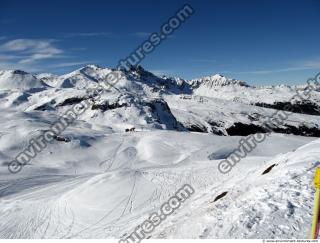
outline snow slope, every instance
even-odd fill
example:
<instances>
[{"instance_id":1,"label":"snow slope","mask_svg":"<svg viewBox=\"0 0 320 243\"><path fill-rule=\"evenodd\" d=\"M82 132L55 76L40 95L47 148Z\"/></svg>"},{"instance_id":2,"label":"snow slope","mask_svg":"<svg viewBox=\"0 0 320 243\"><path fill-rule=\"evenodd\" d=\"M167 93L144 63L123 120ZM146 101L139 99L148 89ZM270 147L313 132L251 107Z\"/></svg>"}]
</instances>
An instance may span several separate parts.
<instances>
[{"instance_id":1,"label":"snow slope","mask_svg":"<svg viewBox=\"0 0 320 243\"><path fill-rule=\"evenodd\" d=\"M29 140L42 134L67 110L73 105L91 97L87 89L103 82L107 75L112 69L90 65L61 76L47 74L28 74L21 71L0 71L0 238L119 238L127 235L151 213L157 211L183 184L188 183L195 189L195 194L151 233L151 238L306 238L309 234L314 190L312 181L315 170L320 161L320 139L313 136L319 133L320 116L296 112L275 129L266 140L260 144L234 167L229 174L221 174L218 170L219 162L227 158L239 145L239 141L264 126L264 121L276 111L275 107L263 107L253 104L258 101L268 102L287 101L294 92L294 87L253 87L241 81L233 80L217 75L187 82L181 78L159 77L139 67L132 67L129 71L117 70L123 77L113 88L103 91L100 98L60 135L63 139L56 139L17 174L10 174L6 166L15 156L29 146ZM311 101L318 105L318 91L314 91ZM237 131L242 137L235 132L235 126L247 126ZM136 127L136 132L125 132L125 129ZM215 202L215 198L225 192L225 196Z\"/></svg>"},{"instance_id":2,"label":"snow slope","mask_svg":"<svg viewBox=\"0 0 320 243\"><path fill-rule=\"evenodd\" d=\"M42 88L46 87L46 84L39 80L33 75L20 70L7 70L5 71L0 71L0 89L3 90L19 89L23 90L35 88Z\"/></svg>"},{"instance_id":3,"label":"snow slope","mask_svg":"<svg viewBox=\"0 0 320 243\"><path fill-rule=\"evenodd\" d=\"M16 175L9 175L5 168L1 171L0 232L1 238L118 238L134 229L150 213L157 210L182 184L190 183L197 192L175 214L162 223L151 236L157 238L245 238L249 237L258 238L305 238L310 227L312 199L312 178L316 161L320 159L319 140L285 135L273 135L245 159L240 162L229 175L220 174L217 169L218 162L229 154L237 145L239 137L224 137L201 134L163 131L141 132L130 135L98 132L87 134L88 130L78 124L78 128L67 129L66 135L72 138L70 144L55 142L20 173ZM211 201L223 191L228 191L227 196L215 203ZM264 170L274 163L278 164L269 174L261 175Z\"/></svg>"}]
</instances>

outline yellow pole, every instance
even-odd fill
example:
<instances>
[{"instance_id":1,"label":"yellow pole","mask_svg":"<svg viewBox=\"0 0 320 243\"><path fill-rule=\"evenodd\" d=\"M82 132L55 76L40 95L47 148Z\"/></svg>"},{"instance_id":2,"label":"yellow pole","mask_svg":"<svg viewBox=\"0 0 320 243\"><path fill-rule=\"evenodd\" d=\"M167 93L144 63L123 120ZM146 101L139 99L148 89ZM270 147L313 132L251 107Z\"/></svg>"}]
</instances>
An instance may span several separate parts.
<instances>
[{"instance_id":1,"label":"yellow pole","mask_svg":"<svg viewBox=\"0 0 320 243\"><path fill-rule=\"evenodd\" d=\"M314 202L314 208L312 226L311 235L311 239L315 239L317 238L316 236L318 232L316 232L317 230L317 225L319 220L319 216L320 204L319 206L320 200L320 168L317 168L314 180L314 183L316 191Z\"/></svg>"}]
</instances>

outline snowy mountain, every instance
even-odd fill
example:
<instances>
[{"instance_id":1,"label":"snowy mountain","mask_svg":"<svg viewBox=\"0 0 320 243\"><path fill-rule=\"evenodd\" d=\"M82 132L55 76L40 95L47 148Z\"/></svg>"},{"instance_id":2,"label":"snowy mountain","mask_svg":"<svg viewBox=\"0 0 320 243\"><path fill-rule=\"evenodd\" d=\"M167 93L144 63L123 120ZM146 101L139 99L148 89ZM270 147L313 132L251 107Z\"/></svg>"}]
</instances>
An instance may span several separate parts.
<instances>
[{"instance_id":1,"label":"snowy mountain","mask_svg":"<svg viewBox=\"0 0 320 243\"><path fill-rule=\"evenodd\" d=\"M314 192L312 182L315 168L320 164L320 98L320 89L313 90L309 99L301 100L292 99L298 88L303 89L306 85L256 87L235 79L230 79L219 74L192 80L155 75L139 66L126 71L89 65L64 75L43 74L31 74L18 70L0 71L0 216L0 238L115 238L126 237L150 214L157 211L182 185L188 183L195 189L195 194L188 200L150 234L152 238L304 238L308 237L310 227ZM30 139L38 137L74 105L90 100L90 106L40 153L31 160L18 174L8 173L8 165L17 155L30 146ZM227 174L219 173L218 164L229 157L239 146L240 142L251 134L259 134L268 132L269 136L244 158ZM115 72L123 77L111 89L101 89L101 96L94 100L89 88L105 87L104 81L110 72ZM289 102L294 113L280 123L270 119L277 112L283 110Z\"/></svg>"},{"instance_id":2,"label":"snowy mountain","mask_svg":"<svg viewBox=\"0 0 320 243\"><path fill-rule=\"evenodd\" d=\"M33 75L23 71L19 70L6 70L4 71L0 71L0 89L3 90L8 90L15 89L26 90L36 88L43 88L48 86L45 83L38 79Z\"/></svg>"},{"instance_id":3,"label":"snowy mountain","mask_svg":"<svg viewBox=\"0 0 320 243\"><path fill-rule=\"evenodd\" d=\"M250 86L243 81L241 81L233 79L229 79L226 77L220 74L216 74L214 75L205 77L198 79L194 79L190 81L191 85L196 89L205 90L209 90L216 87L233 86L244 87L248 87Z\"/></svg>"}]
</instances>

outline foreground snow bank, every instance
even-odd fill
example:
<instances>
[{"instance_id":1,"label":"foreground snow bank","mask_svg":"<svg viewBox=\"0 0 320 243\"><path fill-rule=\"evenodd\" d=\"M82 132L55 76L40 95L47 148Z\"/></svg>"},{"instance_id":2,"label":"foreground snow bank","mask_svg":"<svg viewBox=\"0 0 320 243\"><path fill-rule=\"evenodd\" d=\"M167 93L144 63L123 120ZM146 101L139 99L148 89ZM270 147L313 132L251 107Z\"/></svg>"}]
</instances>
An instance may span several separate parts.
<instances>
[{"instance_id":1,"label":"foreground snow bank","mask_svg":"<svg viewBox=\"0 0 320 243\"><path fill-rule=\"evenodd\" d=\"M222 181L202 191L194 201L190 202L189 207L175 216L170 225L166 225L157 233L157 237L172 238L275 238L308 238L310 234L314 193L313 178L316 167L320 165L320 140L318 139L291 152L275 156L261 163L257 162L263 158L251 158L242 163L242 168L231 174ZM214 202L214 197L222 192L227 192L226 196ZM250 166L251 162L260 164L256 167ZM247 169L244 168L243 164L247 164Z\"/></svg>"}]
</instances>

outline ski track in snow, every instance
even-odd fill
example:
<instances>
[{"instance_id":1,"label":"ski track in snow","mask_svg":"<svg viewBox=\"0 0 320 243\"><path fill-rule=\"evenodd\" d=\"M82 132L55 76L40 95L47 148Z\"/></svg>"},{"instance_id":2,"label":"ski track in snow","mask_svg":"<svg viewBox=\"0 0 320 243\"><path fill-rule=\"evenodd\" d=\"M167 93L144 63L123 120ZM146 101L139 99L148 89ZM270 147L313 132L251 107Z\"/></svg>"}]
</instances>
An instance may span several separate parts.
<instances>
[{"instance_id":1,"label":"ski track in snow","mask_svg":"<svg viewBox=\"0 0 320 243\"><path fill-rule=\"evenodd\" d=\"M152 212L158 210L159 206L175 193L179 186L189 182L197 192L152 233L152 237L163 238L249 238L298 237L305 238L311 218L313 193L312 179L315 167L314 162L320 159L317 151L320 141L312 139L287 135L271 135L269 148L286 143L286 149L281 146L273 152L257 148L257 153L244 159L227 175L222 175L217 170L218 160L209 160L208 155L221 147L221 137L209 135L172 132L142 132L144 133L108 135L105 137L115 143L110 164L103 166L98 161L90 165L91 173L67 174L68 170L53 174L44 175L37 174L25 176L22 171L19 178L10 179L10 175L1 180L0 195L0 211L1 215L0 230L0 238L118 238L132 230ZM126 154L128 159L124 164L125 156L121 153L131 147L138 150L133 161L132 154ZM230 146L236 146L238 137L224 137L224 141L229 141ZM278 163L267 175L260 175L272 163ZM223 191L229 192L226 196L214 203L213 199ZM309 142L315 152L312 156L307 145L299 149L296 149ZM181 156L177 156L176 141L181 143ZM168 151L161 159L162 147ZM31 166L24 171L32 173L33 166ZM301 160L296 161L294 154L300 155ZM168 155L173 156L171 161L168 160ZM149 161L142 160L145 156ZM192 147L192 152L186 152ZM96 170L94 174L92 166Z\"/></svg>"}]
</instances>

